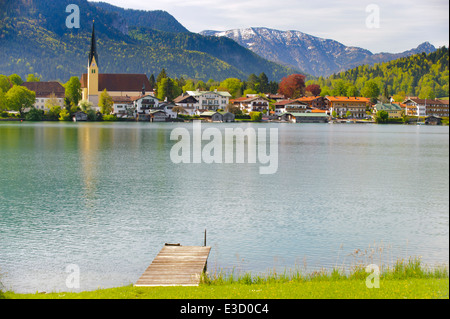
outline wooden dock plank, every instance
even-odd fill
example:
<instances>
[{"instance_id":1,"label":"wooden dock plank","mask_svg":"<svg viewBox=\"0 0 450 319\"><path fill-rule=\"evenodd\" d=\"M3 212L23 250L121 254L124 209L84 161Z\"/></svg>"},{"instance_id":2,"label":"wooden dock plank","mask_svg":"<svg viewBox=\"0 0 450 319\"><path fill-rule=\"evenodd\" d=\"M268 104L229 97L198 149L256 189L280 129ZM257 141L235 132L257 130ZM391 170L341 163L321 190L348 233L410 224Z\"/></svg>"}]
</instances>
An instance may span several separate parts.
<instances>
[{"instance_id":1,"label":"wooden dock plank","mask_svg":"<svg viewBox=\"0 0 450 319\"><path fill-rule=\"evenodd\" d=\"M204 271L211 247L170 245L165 245L136 283L135 286L198 286L202 272Z\"/></svg>"}]
</instances>

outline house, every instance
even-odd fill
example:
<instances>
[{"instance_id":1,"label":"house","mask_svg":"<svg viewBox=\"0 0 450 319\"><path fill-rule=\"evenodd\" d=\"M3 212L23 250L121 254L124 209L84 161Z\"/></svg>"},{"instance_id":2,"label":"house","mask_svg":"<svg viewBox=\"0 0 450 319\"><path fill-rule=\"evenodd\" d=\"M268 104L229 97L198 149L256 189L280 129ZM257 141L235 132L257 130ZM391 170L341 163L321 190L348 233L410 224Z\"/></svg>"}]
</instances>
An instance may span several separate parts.
<instances>
[{"instance_id":1,"label":"house","mask_svg":"<svg viewBox=\"0 0 450 319\"><path fill-rule=\"evenodd\" d=\"M297 101L302 102L306 104L311 108L314 108L322 110L328 110L328 103L326 102L324 97L320 96L307 96L303 97L296 99Z\"/></svg>"},{"instance_id":2,"label":"house","mask_svg":"<svg viewBox=\"0 0 450 319\"><path fill-rule=\"evenodd\" d=\"M174 119L178 118L178 113L173 111L173 108L177 106L177 105L173 103L161 102L163 103L159 104L159 109L165 112L168 119Z\"/></svg>"},{"instance_id":3,"label":"house","mask_svg":"<svg viewBox=\"0 0 450 319\"><path fill-rule=\"evenodd\" d=\"M200 114L200 117L207 121L212 122L223 122L223 114L213 111L208 111Z\"/></svg>"},{"instance_id":4,"label":"house","mask_svg":"<svg viewBox=\"0 0 450 319\"><path fill-rule=\"evenodd\" d=\"M132 98L131 97L135 111L136 114L149 114L151 110L158 109L161 102L160 100L152 95L148 94L143 95L139 96Z\"/></svg>"},{"instance_id":5,"label":"house","mask_svg":"<svg viewBox=\"0 0 450 319\"><path fill-rule=\"evenodd\" d=\"M324 112L304 113L286 112L281 115L280 119L283 121L291 122L296 123L327 123L329 120L329 116L325 113Z\"/></svg>"},{"instance_id":6,"label":"house","mask_svg":"<svg viewBox=\"0 0 450 319\"><path fill-rule=\"evenodd\" d=\"M375 115L378 111L385 111L389 114L389 118L391 119L396 118L401 118L404 111L400 105L393 103L379 103L374 106L374 111Z\"/></svg>"},{"instance_id":7,"label":"house","mask_svg":"<svg viewBox=\"0 0 450 319\"><path fill-rule=\"evenodd\" d=\"M125 118L134 116L134 104L131 98L127 96L112 96L113 104L113 114L114 114L119 118Z\"/></svg>"},{"instance_id":8,"label":"house","mask_svg":"<svg viewBox=\"0 0 450 319\"><path fill-rule=\"evenodd\" d=\"M167 114L164 111L160 110L151 110L149 113L150 117L150 119L149 117L150 122L165 122L167 118Z\"/></svg>"},{"instance_id":9,"label":"house","mask_svg":"<svg viewBox=\"0 0 450 319\"><path fill-rule=\"evenodd\" d=\"M408 98L402 103L406 105L406 114L412 116L419 116L423 117L426 116L449 117L449 105L448 101L436 99L421 99L413 97L412 98Z\"/></svg>"},{"instance_id":10,"label":"house","mask_svg":"<svg viewBox=\"0 0 450 319\"><path fill-rule=\"evenodd\" d=\"M50 110L46 106L47 101L54 99L59 107L64 107L65 89L59 82L53 81L47 82L25 82L21 85L28 89L35 92L36 96L34 107L41 110L48 111Z\"/></svg>"},{"instance_id":11,"label":"house","mask_svg":"<svg viewBox=\"0 0 450 319\"><path fill-rule=\"evenodd\" d=\"M279 116L286 112L306 113L311 111L307 104L306 103L295 100L283 100L276 103L275 104L275 115Z\"/></svg>"},{"instance_id":12,"label":"house","mask_svg":"<svg viewBox=\"0 0 450 319\"><path fill-rule=\"evenodd\" d=\"M268 93L270 94L265 94L267 98L267 99L272 100L279 101L284 100L287 98L283 95L279 94L272 94Z\"/></svg>"},{"instance_id":13,"label":"house","mask_svg":"<svg viewBox=\"0 0 450 319\"><path fill-rule=\"evenodd\" d=\"M269 100L266 98L259 96L253 96L249 97L243 97L235 99L230 100L230 104L232 104L235 106L239 107L241 110L249 112L259 112L268 111L269 109Z\"/></svg>"},{"instance_id":14,"label":"house","mask_svg":"<svg viewBox=\"0 0 450 319\"><path fill-rule=\"evenodd\" d=\"M198 108L203 110L205 109L211 111L216 111L219 109L225 109L229 102L231 96L229 92L223 91L216 91L218 90L210 91L202 91L198 90L196 91L187 91L186 93L190 96L194 97L199 103Z\"/></svg>"},{"instance_id":15,"label":"house","mask_svg":"<svg viewBox=\"0 0 450 319\"><path fill-rule=\"evenodd\" d=\"M181 106L185 110L188 115L194 115L196 110L199 109L200 104L198 100L193 96L186 93L183 93L182 95L176 98L175 98L173 102L178 106Z\"/></svg>"},{"instance_id":16,"label":"house","mask_svg":"<svg viewBox=\"0 0 450 319\"><path fill-rule=\"evenodd\" d=\"M437 116L431 115L432 116L428 116L425 120L425 124L428 125L442 125L442 118Z\"/></svg>"},{"instance_id":17,"label":"house","mask_svg":"<svg viewBox=\"0 0 450 319\"><path fill-rule=\"evenodd\" d=\"M366 113L367 109L370 105L370 99L362 97L354 97L332 96L326 96L325 99L327 101L329 109L331 115L334 111L338 117L343 117L347 115L347 112L350 112L350 118L364 118L368 115Z\"/></svg>"},{"instance_id":18,"label":"house","mask_svg":"<svg viewBox=\"0 0 450 319\"><path fill-rule=\"evenodd\" d=\"M134 96L145 95L145 89L151 89L150 82L145 74L105 74L99 73L99 59L97 51L95 32L95 26L93 25L91 41L91 46L88 58L88 62L87 73L81 75L82 99L92 103L94 109L99 110L98 103L101 92L105 89L111 97L116 96Z\"/></svg>"},{"instance_id":19,"label":"house","mask_svg":"<svg viewBox=\"0 0 450 319\"><path fill-rule=\"evenodd\" d=\"M223 119L222 121L226 123L231 122L235 122L235 114L228 112L219 112L223 115Z\"/></svg>"},{"instance_id":20,"label":"house","mask_svg":"<svg viewBox=\"0 0 450 319\"><path fill-rule=\"evenodd\" d=\"M74 122L87 121L88 119L88 117L86 113L80 111L75 113L74 113L72 118Z\"/></svg>"}]
</instances>

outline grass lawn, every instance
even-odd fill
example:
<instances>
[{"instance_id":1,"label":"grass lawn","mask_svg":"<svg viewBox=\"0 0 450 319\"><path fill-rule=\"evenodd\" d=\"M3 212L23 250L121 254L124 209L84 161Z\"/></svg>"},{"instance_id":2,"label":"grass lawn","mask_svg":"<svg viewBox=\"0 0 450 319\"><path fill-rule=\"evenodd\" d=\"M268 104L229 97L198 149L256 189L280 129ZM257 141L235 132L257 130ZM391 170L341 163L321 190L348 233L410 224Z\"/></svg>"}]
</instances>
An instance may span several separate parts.
<instances>
[{"instance_id":1,"label":"grass lawn","mask_svg":"<svg viewBox=\"0 0 450 319\"><path fill-rule=\"evenodd\" d=\"M202 283L197 287L137 287L129 286L76 293L54 293L18 294L11 292L3 292L3 298L12 299L449 299L449 281L448 268L424 269L418 259L411 259L407 262L399 261L392 268L381 271L379 278L379 288L367 288L366 281L369 275L364 268L358 267L347 273L335 269L330 272L324 271L306 275L298 271L286 273L272 273L255 276L249 273L238 275L231 273L226 274L222 272L211 274L202 278ZM370 276L369 283L375 283Z\"/></svg>"},{"instance_id":2,"label":"grass lawn","mask_svg":"<svg viewBox=\"0 0 450 319\"><path fill-rule=\"evenodd\" d=\"M380 288L367 288L364 280L354 280L291 282L256 284L241 284L209 285L203 284L198 287L136 287L130 286L77 293L24 294L5 292L5 298L18 299L440 299L449 299L449 283L448 279L417 279L395 280L380 280Z\"/></svg>"}]
</instances>

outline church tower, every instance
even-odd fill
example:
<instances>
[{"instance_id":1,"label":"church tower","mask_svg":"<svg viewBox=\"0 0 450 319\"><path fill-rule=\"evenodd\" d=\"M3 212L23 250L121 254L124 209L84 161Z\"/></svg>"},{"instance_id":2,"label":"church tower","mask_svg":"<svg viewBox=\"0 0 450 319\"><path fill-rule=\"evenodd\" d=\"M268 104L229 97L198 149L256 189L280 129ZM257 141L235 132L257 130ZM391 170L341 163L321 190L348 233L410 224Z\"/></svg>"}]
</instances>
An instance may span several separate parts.
<instances>
[{"instance_id":1,"label":"church tower","mask_svg":"<svg viewBox=\"0 0 450 319\"><path fill-rule=\"evenodd\" d=\"M98 107L99 95L99 91L98 93L99 85L98 87L99 81L98 54L97 51L95 33L95 23L93 23L91 42L91 46L90 50L88 63L87 82L87 99L92 103L94 107Z\"/></svg>"}]
</instances>

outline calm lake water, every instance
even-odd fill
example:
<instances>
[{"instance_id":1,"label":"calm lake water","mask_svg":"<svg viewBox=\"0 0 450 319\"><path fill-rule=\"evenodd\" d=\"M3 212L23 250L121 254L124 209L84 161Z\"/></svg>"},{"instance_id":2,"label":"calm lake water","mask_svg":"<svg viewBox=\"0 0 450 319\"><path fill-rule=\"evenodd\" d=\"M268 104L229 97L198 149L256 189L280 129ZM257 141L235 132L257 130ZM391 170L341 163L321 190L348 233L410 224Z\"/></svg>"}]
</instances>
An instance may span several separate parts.
<instances>
[{"instance_id":1,"label":"calm lake water","mask_svg":"<svg viewBox=\"0 0 450 319\"><path fill-rule=\"evenodd\" d=\"M169 139L173 128L184 127L192 131L192 123L148 123L1 123L0 131L0 278L6 288L19 292L88 290L133 284L138 279L165 243L180 243L184 245L203 245L203 232L207 228L207 244L213 247L208 264L209 270L232 269L257 273L298 267L309 271L359 262L388 263L399 258L421 256L426 265L449 264L449 127L334 124L202 124L202 128L279 128L278 172L273 175L259 175L259 164L173 164L169 153L175 142ZM67 265L76 265L80 271L80 289L69 289L66 285ZM355 253L356 248L366 252L366 257Z\"/></svg>"}]
</instances>

